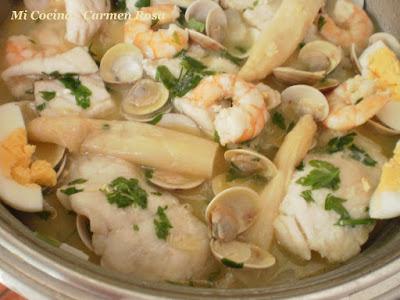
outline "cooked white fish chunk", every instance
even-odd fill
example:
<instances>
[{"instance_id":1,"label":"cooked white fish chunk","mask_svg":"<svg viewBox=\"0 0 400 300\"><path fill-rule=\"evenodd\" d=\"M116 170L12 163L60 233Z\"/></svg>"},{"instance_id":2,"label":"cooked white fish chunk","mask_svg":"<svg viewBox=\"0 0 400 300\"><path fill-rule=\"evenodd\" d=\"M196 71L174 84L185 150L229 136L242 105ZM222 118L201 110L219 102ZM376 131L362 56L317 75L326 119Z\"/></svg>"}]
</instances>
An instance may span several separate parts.
<instances>
[{"instance_id":1,"label":"cooked white fish chunk","mask_svg":"<svg viewBox=\"0 0 400 300\"><path fill-rule=\"evenodd\" d=\"M57 79L41 81L35 81L34 88L35 104L41 116L55 117L56 116L77 116L93 118L100 118L111 114L115 108L115 104L105 87L104 83L98 74L91 74L93 75L73 76L72 80L83 86L87 93L80 91L77 92L69 88L61 81Z\"/></svg>"},{"instance_id":2,"label":"cooked white fish chunk","mask_svg":"<svg viewBox=\"0 0 400 300\"><path fill-rule=\"evenodd\" d=\"M390 161L386 163L383 167L382 174L379 185L374 194L371 200L370 209L370 213L371 217L379 219L383 219L394 218L400 216L400 180L399 182L400 174L400 142L398 142L394 151L393 156Z\"/></svg>"},{"instance_id":3,"label":"cooked white fish chunk","mask_svg":"<svg viewBox=\"0 0 400 300\"><path fill-rule=\"evenodd\" d=\"M5 70L1 75L3 80L7 81L14 77L32 75L41 75L44 73L49 74L54 72L65 73L88 74L97 73L98 68L95 62L88 52L87 48L79 47L75 47L75 48L60 54L49 57L41 57L25 60L18 64L12 66Z\"/></svg>"},{"instance_id":4,"label":"cooked white fish chunk","mask_svg":"<svg viewBox=\"0 0 400 300\"><path fill-rule=\"evenodd\" d=\"M99 18L100 14L105 13L109 13L111 8L110 1L108 0L65 0L66 11L69 17L66 24L66 34L65 38L70 42L77 45L84 46L88 44L88 43L97 32L103 23L105 19Z\"/></svg>"},{"instance_id":5,"label":"cooked white fish chunk","mask_svg":"<svg viewBox=\"0 0 400 300\"><path fill-rule=\"evenodd\" d=\"M210 257L209 242L206 226L199 221L186 207L180 204L176 198L166 192L159 194L157 190L151 187L141 175L139 169L125 161L114 158L101 156L94 156L90 157L81 157L72 163L69 180L88 179L85 183L76 185L76 189L82 189L84 191L68 196L61 192L65 187L60 188L57 194L66 208L74 210L77 214L84 215L90 220L90 227L93 234L93 245L95 253L101 256L101 262L103 266L147 280L166 280L177 281L194 279L204 274L207 261ZM124 208L119 208L114 204L110 204L101 189L118 177L135 178L139 181L139 186L147 192L147 208L131 206ZM169 221L172 226L165 240L157 236L155 222L159 208L163 208Z\"/></svg>"},{"instance_id":6,"label":"cooked white fish chunk","mask_svg":"<svg viewBox=\"0 0 400 300\"><path fill-rule=\"evenodd\" d=\"M368 153L376 162L375 166L370 166L350 157L355 153L345 152L338 152L334 154L313 154L306 157L304 170L296 172L293 177L287 194L280 207L280 214L274 223L275 231L278 242L291 252L306 260L311 260L312 251L317 252L331 262L343 262L359 253L363 244L367 241L370 232L374 226L368 214L368 209L371 196L379 180L381 167L385 160L381 153L375 149L368 149ZM298 181L310 175L316 168L309 163L314 160L326 162L339 171L340 182L337 186L337 190L329 188L317 188L313 190L309 187ZM308 180L329 180L329 178L321 178L321 174L315 174L314 178L308 178Z\"/></svg>"}]
</instances>

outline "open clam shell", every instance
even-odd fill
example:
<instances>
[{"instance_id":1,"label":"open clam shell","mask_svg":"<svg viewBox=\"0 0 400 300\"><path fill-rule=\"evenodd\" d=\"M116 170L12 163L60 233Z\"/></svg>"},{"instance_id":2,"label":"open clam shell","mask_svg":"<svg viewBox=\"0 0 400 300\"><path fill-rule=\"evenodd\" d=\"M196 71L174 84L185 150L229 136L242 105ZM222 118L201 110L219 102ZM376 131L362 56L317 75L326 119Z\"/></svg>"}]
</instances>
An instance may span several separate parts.
<instances>
[{"instance_id":1,"label":"open clam shell","mask_svg":"<svg viewBox=\"0 0 400 300\"><path fill-rule=\"evenodd\" d=\"M350 48L350 58L354 68L357 72L359 74L361 74L362 70L362 68L359 61L359 56L358 54L356 45L353 43Z\"/></svg>"},{"instance_id":2,"label":"open clam shell","mask_svg":"<svg viewBox=\"0 0 400 300\"><path fill-rule=\"evenodd\" d=\"M134 85L123 98L121 105L121 113L126 119L144 122L149 121L159 114L167 112L171 107L167 105L169 98L169 92L162 83L156 82L150 79L142 79L135 83Z\"/></svg>"},{"instance_id":3,"label":"open clam shell","mask_svg":"<svg viewBox=\"0 0 400 300\"><path fill-rule=\"evenodd\" d=\"M209 0L197 0L190 4L185 13L185 19L186 21L190 21L192 19L205 23L207 18L209 14L213 9L220 8L222 9L218 4L217 2Z\"/></svg>"},{"instance_id":4,"label":"open clam shell","mask_svg":"<svg viewBox=\"0 0 400 300\"><path fill-rule=\"evenodd\" d=\"M302 84L313 85L319 82L325 77L326 73L325 71L312 72L308 71L300 70L294 68L288 67L278 67L273 70L273 75L280 81L287 84L291 85Z\"/></svg>"},{"instance_id":5,"label":"open clam shell","mask_svg":"<svg viewBox=\"0 0 400 300\"><path fill-rule=\"evenodd\" d=\"M216 239L227 242L232 241L241 233L248 229L255 221L260 212L261 206L261 200L259 195L251 189L243 187L234 187L224 191L219 194L211 201L206 210L206 218L210 231L211 236Z\"/></svg>"},{"instance_id":6,"label":"open clam shell","mask_svg":"<svg viewBox=\"0 0 400 300\"><path fill-rule=\"evenodd\" d=\"M298 58L302 63L306 65L307 69L308 70L313 72L324 71L328 74L332 72L340 63L343 57L342 48L338 47L333 44L326 41L317 40L307 44L300 50Z\"/></svg>"},{"instance_id":7,"label":"open clam shell","mask_svg":"<svg viewBox=\"0 0 400 300\"><path fill-rule=\"evenodd\" d=\"M192 189L197 187L201 185L205 180L200 178L197 178L186 175L176 173L162 170L153 170L151 178L148 179L151 183L159 187L170 190L183 190Z\"/></svg>"},{"instance_id":8,"label":"open clam shell","mask_svg":"<svg viewBox=\"0 0 400 300\"><path fill-rule=\"evenodd\" d=\"M318 121L322 121L326 119L329 113L329 105L325 95L321 93L318 89L305 85L295 85L284 90L281 95L283 104L291 106L294 110L296 112L302 115L307 114L311 114Z\"/></svg>"},{"instance_id":9,"label":"open clam shell","mask_svg":"<svg viewBox=\"0 0 400 300\"><path fill-rule=\"evenodd\" d=\"M76 220L76 228L79 236L84 245L90 250L92 251L94 250L92 242L92 234L90 230L90 223L89 219L85 216L81 215L77 215Z\"/></svg>"},{"instance_id":10,"label":"open clam shell","mask_svg":"<svg viewBox=\"0 0 400 300\"><path fill-rule=\"evenodd\" d=\"M232 268L266 269L274 265L277 260L267 251L263 250L257 246L251 244L238 241L227 242L227 243L215 240L211 240L210 245L211 250L214 256L226 266Z\"/></svg>"},{"instance_id":11,"label":"open clam shell","mask_svg":"<svg viewBox=\"0 0 400 300\"><path fill-rule=\"evenodd\" d=\"M103 57L100 64L100 74L102 78L105 82L116 84L129 84L134 82L142 78L143 74L143 56L141 52L138 48L133 45L125 43L119 43L108 50Z\"/></svg>"},{"instance_id":12,"label":"open clam shell","mask_svg":"<svg viewBox=\"0 0 400 300\"><path fill-rule=\"evenodd\" d=\"M223 50L226 48L222 44L208 36L194 30L188 29L190 39L202 47L206 49L209 49L215 51Z\"/></svg>"},{"instance_id":13,"label":"open clam shell","mask_svg":"<svg viewBox=\"0 0 400 300\"><path fill-rule=\"evenodd\" d=\"M340 81L332 78L327 78L323 80L314 85L313 87L317 89L323 93L325 93L329 92L334 89L340 85Z\"/></svg>"},{"instance_id":14,"label":"open clam shell","mask_svg":"<svg viewBox=\"0 0 400 300\"><path fill-rule=\"evenodd\" d=\"M369 124L374 127L374 129L381 133L385 135L393 136L396 135L400 135L400 117L399 119L400 111L400 101L393 100L384 106L382 110L376 115L376 119L370 120Z\"/></svg>"}]
</instances>

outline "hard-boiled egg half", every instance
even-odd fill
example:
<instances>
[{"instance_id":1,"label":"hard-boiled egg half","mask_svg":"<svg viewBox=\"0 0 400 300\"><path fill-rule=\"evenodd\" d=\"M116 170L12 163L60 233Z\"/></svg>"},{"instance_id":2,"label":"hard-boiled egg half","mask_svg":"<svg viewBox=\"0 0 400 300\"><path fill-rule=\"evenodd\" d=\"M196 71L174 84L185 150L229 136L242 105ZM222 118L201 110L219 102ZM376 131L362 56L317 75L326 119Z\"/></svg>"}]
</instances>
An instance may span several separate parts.
<instances>
[{"instance_id":1,"label":"hard-boiled egg half","mask_svg":"<svg viewBox=\"0 0 400 300\"><path fill-rule=\"evenodd\" d=\"M368 78L377 80L379 88L383 90L388 89L392 92L393 100L386 105L377 115L377 118L385 125L395 130L400 130L400 117L399 119L400 111L400 62L394 51L387 46L383 41L377 41L367 48L363 53L359 59L362 75Z\"/></svg>"},{"instance_id":2,"label":"hard-boiled egg half","mask_svg":"<svg viewBox=\"0 0 400 300\"><path fill-rule=\"evenodd\" d=\"M381 178L379 185L373 196L371 200L369 213L372 218L379 219L385 219L392 218L400 216L400 140L395 149L392 159L383 166Z\"/></svg>"},{"instance_id":3,"label":"hard-boiled egg half","mask_svg":"<svg viewBox=\"0 0 400 300\"><path fill-rule=\"evenodd\" d=\"M54 186L57 180L55 171L49 163L45 161L39 160L32 162L32 156L36 148L28 144L24 120L20 108L14 103L9 103L0 106L0 197L3 202L15 209L27 212L35 212L43 210L43 198L41 186Z\"/></svg>"}]
</instances>

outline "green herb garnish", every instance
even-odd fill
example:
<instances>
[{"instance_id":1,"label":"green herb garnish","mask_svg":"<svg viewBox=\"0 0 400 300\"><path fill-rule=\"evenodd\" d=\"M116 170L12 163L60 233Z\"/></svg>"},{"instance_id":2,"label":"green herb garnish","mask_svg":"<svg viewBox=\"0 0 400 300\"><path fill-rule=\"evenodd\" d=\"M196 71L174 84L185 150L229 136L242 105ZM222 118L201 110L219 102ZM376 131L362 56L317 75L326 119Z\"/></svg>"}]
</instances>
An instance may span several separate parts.
<instances>
[{"instance_id":1,"label":"green herb garnish","mask_svg":"<svg viewBox=\"0 0 400 300\"><path fill-rule=\"evenodd\" d=\"M221 261L221 263L225 265L225 266L230 268L239 269L243 268L244 264L242 263L238 263L231 260L227 258L222 258Z\"/></svg>"},{"instance_id":2,"label":"green herb garnish","mask_svg":"<svg viewBox=\"0 0 400 300\"><path fill-rule=\"evenodd\" d=\"M151 28L152 28L156 27L159 23L160 21L159 17L154 17L156 18L152 18L151 21Z\"/></svg>"},{"instance_id":3,"label":"green herb garnish","mask_svg":"<svg viewBox=\"0 0 400 300\"><path fill-rule=\"evenodd\" d=\"M81 178L74 180L68 183L68 185L70 185L83 184L87 182L88 180Z\"/></svg>"},{"instance_id":4,"label":"green herb garnish","mask_svg":"<svg viewBox=\"0 0 400 300\"><path fill-rule=\"evenodd\" d=\"M151 121L147 122L147 123L152 125L156 125L162 120L163 114L164 113L161 113L159 114L152 119Z\"/></svg>"},{"instance_id":5,"label":"green herb garnish","mask_svg":"<svg viewBox=\"0 0 400 300\"><path fill-rule=\"evenodd\" d=\"M68 196L70 196L84 191L84 189L77 189L77 188L73 186L74 187L69 187L65 189L62 189L61 192Z\"/></svg>"},{"instance_id":6,"label":"green herb garnish","mask_svg":"<svg viewBox=\"0 0 400 300\"><path fill-rule=\"evenodd\" d=\"M56 92L54 91L41 91L40 93L42 98L46 101L50 101L55 98L56 94Z\"/></svg>"},{"instance_id":7,"label":"green herb garnish","mask_svg":"<svg viewBox=\"0 0 400 300\"><path fill-rule=\"evenodd\" d=\"M300 44L299 42L299 49L301 49L306 45L305 42L301 42Z\"/></svg>"},{"instance_id":8,"label":"green herb garnish","mask_svg":"<svg viewBox=\"0 0 400 300\"><path fill-rule=\"evenodd\" d=\"M284 117L281 113L277 112L275 112L272 116L272 120L273 124L280 128L280 129L285 130L287 129L286 124L285 118Z\"/></svg>"},{"instance_id":9,"label":"green herb garnish","mask_svg":"<svg viewBox=\"0 0 400 300\"><path fill-rule=\"evenodd\" d=\"M46 104L44 101L44 103L37 105L36 106L36 110L40 112L44 110L46 108Z\"/></svg>"},{"instance_id":10,"label":"green herb garnish","mask_svg":"<svg viewBox=\"0 0 400 300\"><path fill-rule=\"evenodd\" d=\"M226 50L223 50L219 52L221 57L222 57L230 61L234 64L238 66L240 66L244 63L246 59L243 59L235 56L231 54Z\"/></svg>"},{"instance_id":11,"label":"green herb garnish","mask_svg":"<svg viewBox=\"0 0 400 300\"><path fill-rule=\"evenodd\" d=\"M235 180L242 179L247 180L251 180L257 183L263 184L268 182L268 180L264 175L257 173L250 174L241 170L241 169L232 162L231 161L230 166L228 172L226 176L226 180L227 182L231 182Z\"/></svg>"},{"instance_id":12,"label":"green herb garnish","mask_svg":"<svg viewBox=\"0 0 400 300\"><path fill-rule=\"evenodd\" d=\"M315 201L312 195L312 190L306 190L301 193L301 197L308 203L315 202Z\"/></svg>"},{"instance_id":13,"label":"green herb garnish","mask_svg":"<svg viewBox=\"0 0 400 300\"><path fill-rule=\"evenodd\" d=\"M215 129L214 134L214 138L213 138L215 142L219 144L220 142L220 138L218 133Z\"/></svg>"},{"instance_id":14,"label":"green herb garnish","mask_svg":"<svg viewBox=\"0 0 400 300\"><path fill-rule=\"evenodd\" d=\"M153 192L150 194L157 196L162 196L162 193L160 192Z\"/></svg>"},{"instance_id":15,"label":"green herb garnish","mask_svg":"<svg viewBox=\"0 0 400 300\"><path fill-rule=\"evenodd\" d=\"M350 157L355 160L362 162L365 165L371 167L375 167L377 163L377 161L372 158L366 151L360 148L353 144L353 145L350 146L349 149L351 152Z\"/></svg>"},{"instance_id":16,"label":"green herb garnish","mask_svg":"<svg viewBox=\"0 0 400 300\"><path fill-rule=\"evenodd\" d=\"M296 168L297 171L303 171L305 167L304 161L302 161Z\"/></svg>"},{"instance_id":17,"label":"green herb garnish","mask_svg":"<svg viewBox=\"0 0 400 300\"><path fill-rule=\"evenodd\" d=\"M356 133L351 133L341 137L336 137L332 139L328 142L327 148L327 152L331 154L341 151L345 150L344 149L352 144L356 135Z\"/></svg>"},{"instance_id":18,"label":"green herb garnish","mask_svg":"<svg viewBox=\"0 0 400 300\"><path fill-rule=\"evenodd\" d=\"M136 224L133 225L133 230L135 231L139 231L140 227L139 229L139 226Z\"/></svg>"},{"instance_id":19,"label":"green herb garnish","mask_svg":"<svg viewBox=\"0 0 400 300\"><path fill-rule=\"evenodd\" d=\"M105 130L109 130L111 128L110 124L106 123L102 125L102 129Z\"/></svg>"},{"instance_id":20,"label":"green herb garnish","mask_svg":"<svg viewBox=\"0 0 400 300\"><path fill-rule=\"evenodd\" d=\"M311 187L312 191L313 190L324 188L335 190L339 189L340 179L340 169L331 164L325 161L315 160L310 161L310 165L314 168L308 175L297 180L297 183L301 185Z\"/></svg>"},{"instance_id":21,"label":"green herb garnish","mask_svg":"<svg viewBox=\"0 0 400 300\"><path fill-rule=\"evenodd\" d=\"M135 7L139 8L148 7L151 5L151 1L149 0L138 0L135 5Z\"/></svg>"},{"instance_id":22,"label":"green herb garnish","mask_svg":"<svg viewBox=\"0 0 400 300\"><path fill-rule=\"evenodd\" d=\"M173 227L170 222L165 212L166 211L168 207L167 206L163 208L159 206L157 210L156 217L154 220L154 223L156 234L159 239L166 240L166 239L169 234L169 230Z\"/></svg>"},{"instance_id":23,"label":"green herb garnish","mask_svg":"<svg viewBox=\"0 0 400 300\"><path fill-rule=\"evenodd\" d=\"M324 26L326 23L326 19L322 16L320 16L318 20L318 22L317 26L319 31L321 31Z\"/></svg>"},{"instance_id":24,"label":"green herb garnish","mask_svg":"<svg viewBox=\"0 0 400 300\"><path fill-rule=\"evenodd\" d=\"M140 187L138 180L133 178L129 179L122 177L118 177L105 187L101 191L106 195L107 199L110 204L116 204L120 208L124 208L132 205L141 207L143 209L147 208L147 192Z\"/></svg>"},{"instance_id":25,"label":"green herb garnish","mask_svg":"<svg viewBox=\"0 0 400 300\"><path fill-rule=\"evenodd\" d=\"M152 179L153 177L154 170L152 169L144 168L143 171L144 169L144 174L147 180L148 179Z\"/></svg>"},{"instance_id":26,"label":"green herb garnish","mask_svg":"<svg viewBox=\"0 0 400 300\"><path fill-rule=\"evenodd\" d=\"M51 212L49 211L43 211L36 213L39 218L45 221L49 220L51 216Z\"/></svg>"},{"instance_id":27,"label":"green herb garnish","mask_svg":"<svg viewBox=\"0 0 400 300\"><path fill-rule=\"evenodd\" d=\"M187 27L194 30L199 32L202 33L205 31L205 24L203 22L197 21L198 20L191 18L193 19L189 19L189 21L187 23Z\"/></svg>"}]
</instances>

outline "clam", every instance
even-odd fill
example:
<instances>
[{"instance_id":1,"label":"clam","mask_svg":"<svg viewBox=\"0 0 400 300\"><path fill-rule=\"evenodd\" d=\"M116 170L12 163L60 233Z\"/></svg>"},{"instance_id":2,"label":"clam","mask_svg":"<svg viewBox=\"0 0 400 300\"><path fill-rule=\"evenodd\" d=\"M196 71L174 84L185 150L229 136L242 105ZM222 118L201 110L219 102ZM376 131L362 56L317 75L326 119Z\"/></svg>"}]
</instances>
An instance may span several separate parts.
<instances>
[{"instance_id":1,"label":"clam","mask_svg":"<svg viewBox=\"0 0 400 300\"><path fill-rule=\"evenodd\" d=\"M211 38L205 35L194 30L188 30L190 39L202 47L206 49L209 49L215 51L224 50L225 48L222 44Z\"/></svg>"},{"instance_id":2,"label":"clam","mask_svg":"<svg viewBox=\"0 0 400 300\"><path fill-rule=\"evenodd\" d=\"M205 24L205 31L207 36L215 41L219 42L219 43L223 42L228 24L227 18L224 11L216 2L209 0L197 0L190 5L186 11L185 16L186 21L188 22L192 19L194 19Z\"/></svg>"},{"instance_id":3,"label":"clam","mask_svg":"<svg viewBox=\"0 0 400 300\"><path fill-rule=\"evenodd\" d=\"M142 78L143 74L143 56L141 52L138 48L133 45L125 43L119 43L108 50L103 57L100 64L100 74L103 80L108 83L119 84L129 84L134 82Z\"/></svg>"},{"instance_id":4,"label":"clam","mask_svg":"<svg viewBox=\"0 0 400 300\"><path fill-rule=\"evenodd\" d=\"M327 78L323 80L314 85L313 87L317 89L323 93L325 93L329 92L334 89L340 85L340 81L337 80L332 78Z\"/></svg>"},{"instance_id":5,"label":"clam","mask_svg":"<svg viewBox=\"0 0 400 300\"><path fill-rule=\"evenodd\" d=\"M275 264L276 260L269 252L262 249L255 245L238 241L224 242L216 240L211 240L210 245L211 250L214 256L219 260L226 266L232 268L238 268L261 269L269 268Z\"/></svg>"},{"instance_id":6,"label":"clam","mask_svg":"<svg viewBox=\"0 0 400 300\"><path fill-rule=\"evenodd\" d=\"M171 108L168 104L169 96L169 91L165 88L163 84L149 79L144 79L137 81L124 97L121 104L121 113L126 119L135 121L146 122L152 120L156 116L167 111Z\"/></svg>"},{"instance_id":7,"label":"clam","mask_svg":"<svg viewBox=\"0 0 400 300\"><path fill-rule=\"evenodd\" d=\"M400 122L399 118L400 110L400 101L393 100L384 106L382 110L377 114L375 119L369 121L369 124L374 127L375 130L380 133L391 136L400 135Z\"/></svg>"},{"instance_id":8,"label":"clam","mask_svg":"<svg viewBox=\"0 0 400 300\"><path fill-rule=\"evenodd\" d=\"M85 216L81 215L77 215L76 220L76 228L79 236L84 245L90 250L93 251L92 236L92 234L90 230L90 223L89 219Z\"/></svg>"},{"instance_id":9,"label":"clam","mask_svg":"<svg viewBox=\"0 0 400 300\"><path fill-rule=\"evenodd\" d=\"M396 53L397 56L400 57L400 43L397 38L390 34L385 32L379 32L381 33L376 33L372 35L369 39L369 45L371 45L377 42L377 41L381 41L383 42Z\"/></svg>"},{"instance_id":10,"label":"clam","mask_svg":"<svg viewBox=\"0 0 400 300\"><path fill-rule=\"evenodd\" d=\"M170 190L185 190L194 188L199 186L205 181L204 179L176 173L162 170L153 170L152 174L148 180L153 184L159 187Z\"/></svg>"},{"instance_id":11,"label":"clam","mask_svg":"<svg viewBox=\"0 0 400 300\"><path fill-rule=\"evenodd\" d=\"M229 150L224 153L224 157L226 161L234 165L244 174L252 175L253 174L261 174L267 178L271 178L275 176L277 172L277 169L274 163L266 157L256 152L250 150L238 149Z\"/></svg>"},{"instance_id":12,"label":"clam","mask_svg":"<svg viewBox=\"0 0 400 300\"><path fill-rule=\"evenodd\" d=\"M273 72L274 76L279 80L285 83L293 85L296 84L301 84L314 85L323 79L337 67L341 61L343 56L341 48L325 41L317 40L318 41L313 41L305 45L300 51L298 57L298 62L304 68L300 69L289 67L279 67L274 69Z\"/></svg>"},{"instance_id":13,"label":"clam","mask_svg":"<svg viewBox=\"0 0 400 300\"><path fill-rule=\"evenodd\" d=\"M256 87L263 95L266 100L267 106L268 111L272 110L277 107L281 104L281 96L279 92L271 88L267 85L263 83L259 83Z\"/></svg>"},{"instance_id":14,"label":"clam","mask_svg":"<svg viewBox=\"0 0 400 300\"><path fill-rule=\"evenodd\" d=\"M216 239L222 241L227 242L235 240L238 235L248 229L255 221L260 212L261 200L259 195L251 189L243 187L232 187L222 192L216 196L214 198L207 207L206 212L206 218L210 231L211 236Z\"/></svg>"},{"instance_id":15,"label":"clam","mask_svg":"<svg viewBox=\"0 0 400 300\"><path fill-rule=\"evenodd\" d=\"M322 121L328 117L329 111L329 105L325 95L321 93L318 89L305 85L296 85L288 88L282 92L282 103L289 106L297 113L302 115L307 114L311 114L318 121Z\"/></svg>"},{"instance_id":16,"label":"clam","mask_svg":"<svg viewBox=\"0 0 400 300\"><path fill-rule=\"evenodd\" d=\"M161 120L157 123L158 126L177 131L194 135L201 136L202 132L194 121L185 115L177 113L169 113L162 115L162 116Z\"/></svg>"},{"instance_id":17,"label":"clam","mask_svg":"<svg viewBox=\"0 0 400 300\"><path fill-rule=\"evenodd\" d=\"M60 177L65 167L67 160L67 152L66 148L55 144L47 143L43 143L37 142L35 144L36 148L33 156L34 160L44 160L50 163L57 173L57 177Z\"/></svg>"},{"instance_id":18,"label":"clam","mask_svg":"<svg viewBox=\"0 0 400 300\"><path fill-rule=\"evenodd\" d=\"M356 70L358 74L361 74L362 72L362 68L359 61L359 58L356 45L353 43L350 48L350 58L355 70Z\"/></svg>"}]
</instances>

